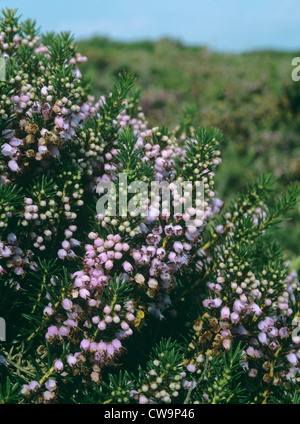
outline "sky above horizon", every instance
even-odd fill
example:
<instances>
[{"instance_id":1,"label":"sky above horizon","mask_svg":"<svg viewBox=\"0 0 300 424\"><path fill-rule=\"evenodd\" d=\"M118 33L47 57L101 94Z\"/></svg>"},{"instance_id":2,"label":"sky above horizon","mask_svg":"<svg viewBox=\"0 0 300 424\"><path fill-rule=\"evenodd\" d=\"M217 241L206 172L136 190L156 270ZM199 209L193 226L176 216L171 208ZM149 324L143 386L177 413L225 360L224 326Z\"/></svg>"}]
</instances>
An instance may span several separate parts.
<instances>
[{"instance_id":1,"label":"sky above horizon","mask_svg":"<svg viewBox=\"0 0 300 424\"><path fill-rule=\"evenodd\" d=\"M211 49L226 52L237 52L261 49L270 49L290 51L300 50L299 28L300 18L300 0L189 0L67 0L53 0L49 1L35 0L0 0L1 7L17 8L24 18L35 18L42 31L56 31L69 30L75 35L76 39L88 38L95 35L106 36L113 39L123 41L146 40L155 40L165 37L173 38L187 44L206 46Z\"/></svg>"}]
</instances>

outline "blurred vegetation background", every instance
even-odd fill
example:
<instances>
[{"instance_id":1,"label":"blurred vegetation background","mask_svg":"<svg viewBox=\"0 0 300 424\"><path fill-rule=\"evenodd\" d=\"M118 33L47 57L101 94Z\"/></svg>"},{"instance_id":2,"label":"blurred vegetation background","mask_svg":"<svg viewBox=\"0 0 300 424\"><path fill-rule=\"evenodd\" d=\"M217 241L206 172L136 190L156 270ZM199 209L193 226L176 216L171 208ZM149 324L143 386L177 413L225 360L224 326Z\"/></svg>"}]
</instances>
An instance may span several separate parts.
<instances>
[{"instance_id":1,"label":"blurred vegetation background","mask_svg":"<svg viewBox=\"0 0 300 424\"><path fill-rule=\"evenodd\" d=\"M194 108L195 115L194 120L197 124L215 126L223 130L224 138L222 157L223 161L217 175L217 184L218 196L223 200L228 201L233 198L238 191L262 172L272 172L277 178L278 191L294 180L299 180L300 172L300 82L292 82L291 73L292 69L291 62L293 57L300 56L300 52L290 53L270 51L264 51L235 54L216 53L201 47L190 47L169 39L163 39L157 42L142 42L124 43L96 37L78 43L80 52L88 57L88 62L80 66L83 73L90 77L96 96L103 94L112 85L114 77L124 69L134 72L138 76L137 86L142 89L141 95L142 105L150 126L166 125L172 130L184 117L184 111L187 106ZM300 270L300 204L298 210L290 214L289 218L276 233L276 239L281 243L287 257L296 269Z\"/></svg>"}]
</instances>

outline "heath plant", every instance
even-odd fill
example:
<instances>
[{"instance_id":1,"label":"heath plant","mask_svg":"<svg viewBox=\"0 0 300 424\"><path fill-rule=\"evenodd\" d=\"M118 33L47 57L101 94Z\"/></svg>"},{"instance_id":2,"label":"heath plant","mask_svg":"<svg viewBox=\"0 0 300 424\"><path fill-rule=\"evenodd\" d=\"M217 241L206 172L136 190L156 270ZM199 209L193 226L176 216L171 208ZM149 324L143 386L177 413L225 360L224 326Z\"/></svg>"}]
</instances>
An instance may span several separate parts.
<instances>
[{"instance_id":1,"label":"heath plant","mask_svg":"<svg viewBox=\"0 0 300 424\"><path fill-rule=\"evenodd\" d=\"M172 132L165 127L150 128L139 105L139 94L134 88L135 77L131 73L121 72L112 89L99 99L94 99L89 81L80 74L80 64L88 59L78 53L73 37L68 33L41 35L33 20L21 21L16 10L2 10L0 25L0 53L5 62L5 80L0 82L1 183L0 188L0 307L1 323L0 346L0 403L182 403L299 403L300 333L298 336L299 286L297 274L289 269L274 238L273 228L280 223L285 213L296 205L300 190L298 184L291 185L285 193L275 193L273 177L266 173L253 182L245 182L245 190L228 206L218 199L214 181L220 162L222 135L216 128L192 127L188 118ZM114 191L113 201L101 202L108 186ZM167 189L153 190L153 181ZM134 202L135 211L126 206ZM201 186L201 196L196 195Z\"/></svg>"}]
</instances>

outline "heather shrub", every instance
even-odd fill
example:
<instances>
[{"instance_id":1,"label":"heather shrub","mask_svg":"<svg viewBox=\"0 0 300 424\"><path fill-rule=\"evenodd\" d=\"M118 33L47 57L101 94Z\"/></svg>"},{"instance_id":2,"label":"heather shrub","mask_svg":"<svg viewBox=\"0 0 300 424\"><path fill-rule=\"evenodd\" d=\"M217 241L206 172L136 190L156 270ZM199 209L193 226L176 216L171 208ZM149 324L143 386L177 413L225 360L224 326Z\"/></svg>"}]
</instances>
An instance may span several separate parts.
<instances>
[{"instance_id":1,"label":"heather shrub","mask_svg":"<svg viewBox=\"0 0 300 424\"><path fill-rule=\"evenodd\" d=\"M225 202L231 201L236 193L244 187L246 181L251 181L262 172L270 172L276 176L276 183L279 190L287 187L290 182L299 180L300 172L300 152L299 148L300 108L299 84L291 79L291 62L293 57L299 56L299 52L257 51L234 54L218 52L198 46L189 46L173 40L164 39L153 42L121 42L96 37L79 42L79 48L90 60L80 65L81 72L90 77L96 94L102 93L111 86L114 76L124 68L133 71L138 77L136 85L141 88L141 105L150 125L166 125L171 129L186 118L196 127L200 124L219 127L224 135L222 146L222 163L216 174L216 182L219 196ZM295 268L299 270L300 261L298 243L300 232L299 208L287 214L292 219L284 223L276 234L276 238ZM187 106L189 116L182 116Z\"/></svg>"},{"instance_id":2,"label":"heather shrub","mask_svg":"<svg viewBox=\"0 0 300 424\"><path fill-rule=\"evenodd\" d=\"M164 127L150 128L139 105L139 94L134 88L135 77L127 72L120 73L110 91L95 101L89 82L81 75L77 65L87 60L79 54L73 39L68 33L39 35L34 21L20 22L16 11L2 11L0 42L1 55L6 61L5 81L0 82L1 148L1 218L0 313L7 325L0 346L0 403L11 403L293 403L299 403L298 373L300 340L298 335L299 285L297 274L285 262L271 230L281 222L283 214L295 206L300 191L298 183L291 185L286 192L278 193L274 190L274 179L269 173L246 185L231 204L225 205L217 196L215 174L220 163L222 135L216 128L194 127L186 116L173 132ZM125 190L119 174L126 175L127 184L143 182L138 192L128 192L128 199L141 207L142 199L135 197L148 187L155 201L144 205L143 213L130 215L119 208L112 216L98 210L104 184L115 186L117 203L121 205ZM153 193L152 181L168 184L170 190L171 210L164 203L163 192ZM204 197L180 213L176 207L187 204L202 182ZM188 196L179 191L178 184L187 181L190 190ZM192 226L187 224L196 213Z\"/></svg>"}]
</instances>

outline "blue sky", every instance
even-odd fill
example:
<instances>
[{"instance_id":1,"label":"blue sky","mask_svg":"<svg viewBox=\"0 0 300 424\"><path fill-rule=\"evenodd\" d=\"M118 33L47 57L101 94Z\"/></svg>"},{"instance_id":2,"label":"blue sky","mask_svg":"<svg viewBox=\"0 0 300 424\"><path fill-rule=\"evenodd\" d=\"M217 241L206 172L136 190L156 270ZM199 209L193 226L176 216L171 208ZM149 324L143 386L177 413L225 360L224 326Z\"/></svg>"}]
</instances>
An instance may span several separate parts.
<instances>
[{"instance_id":1,"label":"blue sky","mask_svg":"<svg viewBox=\"0 0 300 424\"><path fill-rule=\"evenodd\" d=\"M72 31L77 39L86 38L92 35L101 35L124 41L152 39L153 40L167 36L180 40L188 44L204 45L215 50L233 52L267 48L292 51L300 48L299 26L300 22L300 0L47 0L0 0L1 6L18 8L25 18L35 17L44 31L55 30L55 31L68 30Z\"/></svg>"}]
</instances>

